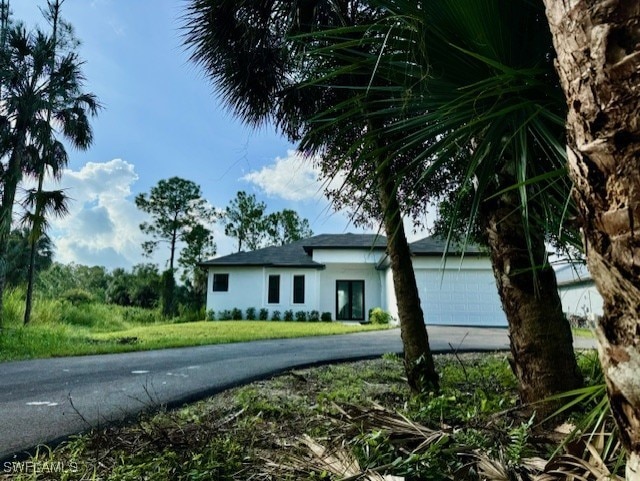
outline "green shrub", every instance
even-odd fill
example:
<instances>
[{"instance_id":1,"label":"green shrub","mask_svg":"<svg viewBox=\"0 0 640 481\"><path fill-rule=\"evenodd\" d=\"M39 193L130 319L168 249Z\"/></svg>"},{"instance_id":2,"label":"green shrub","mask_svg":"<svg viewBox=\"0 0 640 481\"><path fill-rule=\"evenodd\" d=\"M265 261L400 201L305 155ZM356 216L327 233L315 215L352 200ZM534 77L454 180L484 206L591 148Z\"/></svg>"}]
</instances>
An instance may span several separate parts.
<instances>
[{"instance_id":1,"label":"green shrub","mask_svg":"<svg viewBox=\"0 0 640 481\"><path fill-rule=\"evenodd\" d=\"M264 321L268 320L269 317L269 313L267 309L265 308L261 308L259 312L259 320Z\"/></svg>"},{"instance_id":2,"label":"green shrub","mask_svg":"<svg viewBox=\"0 0 640 481\"><path fill-rule=\"evenodd\" d=\"M61 298L69 302L75 306L83 304L87 304L93 302L93 297L91 293L83 289L78 288L74 288L66 291L61 295Z\"/></svg>"},{"instance_id":3,"label":"green shrub","mask_svg":"<svg viewBox=\"0 0 640 481\"><path fill-rule=\"evenodd\" d=\"M313 310L309 312L308 316L308 320L311 322L318 322L320 319L320 315L318 311L317 310Z\"/></svg>"},{"instance_id":4,"label":"green shrub","mask_svg":"<svg viewBox=\"0 0 640 481\"><path fill-rule=\"evenodd\" d=\"M295 314L295 318L297 322L306 322L307 320L307 313L304 311L297 311Z\"/></svg>"},{"instance_id":5,"label":"green shrub","mask_svg":"<svg viewBox=\"0 0 640 481\"><path fill-rule=\"evenodd\" d=\"M281 319L281 314L279 310L274 310L272 313L272 318L271 316L272 321L280 321Z\"/></svg>"},{"instance_id":6,"label":"green shrub","mask_svg":"<svg viewBox=\"0 0 640 481\"><path fill-rule=\"evenodd\" d=\"M121 309L123 320L134 324L152 324L161 319L161 311L157 308L153 309L149 309L138 307L134 307L122 307Z\"/></svg>"},{"instance_id":7,"label":"green shrub","mask_svg":"<svg viewBox=\"0 0 640 481\"><path fill-rule=\"evenodd\" d=\"M243 318L243 314L241 309L237 308L233 308L231 312L231 319L234 320L242 320Z\"/></svg>"},{"instance_id":8,"label":"green shrub","mask_svg":"<svg viewBox=\"0 0 640 481\"><path fill-rule=\"evenodd\" d=\"M284 313L284 321L289 321L287 322L293 321L294 317L293 311L291 310L286 310Z\"/></svg>"},{"instance_id":9,"label":"green shrub","mask_svg":"<svg viewBox=\"0 0 640 481\"><path fill-rule=\"evenodd\" d=\"M323 312L320 318L322 322L331 322L332 320L332 314L329 312Z\"/></svg>"},{"instance_id":10,"label":"green shrub","mask_svg":"<svg viewBox=\"0 0 640 481\"><path fill-rule=\"evenodd\" d=\"M252 307L246 309L246 319L249 320L256 320L256 308Z\"/></svg>"},{"instance_id":11,"label":"green shrub","mask_svg":"<svg viewBox=\"0 0 640 481\"><path fill-rule=\"evenodd\" d=\"M219 320L231 320L232 318L232 314L230 310L223 310L219 312L218 317Z\"/></svg>"},{"instance_id":12,"label":"green shrub","mask_svg":"<svg viewBox=\"0 0 640 481\"><path fill-rule=\"evenodd\" d=\"M369 321L373 324L387 324L391 321L392 317L389 313L378 307L370 310L369 315Z\"/></svg>"},{"instance_id":13,"label":"green shrub","mask_svg":"<svg viewBox=\"0 0 640 481\"><path fill-rule=\"evenodd\" d=\"M195 309L191 307L187 306L179 305L179 322L197 322L204 319L204 312L200 309Z\"/></svg>"},{"instance_id":14,"label":"green shrub","mask_svg":"<svg viewBox=\"0 0 640 481\"><path fill-rule=\"evenodd\" d=\"M206 313L206 320L209 321L215 321L216 319L216 314L214 310L213 309L209 309Z\"/></svg>"},{"instance_id":15,"label":"green shrub","mask_svg":"<svg viewBox=\"0 0 640 481\"><path fill-rule=\"evenodd\" d=\"M25 301L25 291L21 288L13 288L6 291L3 302L3 321L5 325L21 325L24 317Z\"/></svg>"}]
</instances>

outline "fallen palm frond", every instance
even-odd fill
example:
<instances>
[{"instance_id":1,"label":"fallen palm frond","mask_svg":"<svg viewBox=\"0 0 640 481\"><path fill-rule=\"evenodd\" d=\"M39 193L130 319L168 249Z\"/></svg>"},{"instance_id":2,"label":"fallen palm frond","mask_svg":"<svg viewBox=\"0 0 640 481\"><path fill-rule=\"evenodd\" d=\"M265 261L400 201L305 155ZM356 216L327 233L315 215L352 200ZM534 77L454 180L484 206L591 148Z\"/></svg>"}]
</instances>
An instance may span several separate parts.
<instances>
[{"instance_id":1,"label":"fallen palm frond","mask_svg":"<svg viewBox=\"0 0 640 481\"><path fill-rule=\"evenodd\" d=\"M389 410L377 403L373 403L370 407L365 407L352 405L344 407L334 406L342 416L342 420L350 423L352 427L364 431L383 431L387 434L391 443L396 444L403 444L412 454L423 452L431 445L447 439L451 435L448 431L432 429L409 419L402 414Z\"/></svg>"},{"instance_id":2,"label":"fallen palm frond","mask_svg":"<svg viewBox=\"0 0 640 481\"><path fill-rule=\"evenodd\" d=\"M267 461L267 466L274 469L289 472L307 473L312 472L334 474L337 481L404 481L405 478L381 473L387 470L392 466L381 466L374 469L363 470L358 461L344 445L329 448L324 446L309 436L305 435L300 439L300 443L306 450L306 456L290 456L285 464Z\"/></svg>"},{"instance_id":3,"label":"fallen palm frond","mask_svg":"<svg viewBox=\"0 0 640 481\"><path fill-rule=\"evenodd\" d=\"M560 480L595 481L602 480L623 481L625 479L613 473L611 467L620 468L621 446L615 432L607 432L603 423L599 432L586 434L574 442L565 446L566 452L553 458L548 462L543 474L536 478L536 481L556 481Z\"/></svg>"},{"instance_id":4,"label":"fallen palm frond","mask_svg":"<svg viewBox=\"0 0 640 481\"><path fill-rule=\"evenodd\" d=\"M613 481L624 481L624 478L614 474L619 465L616 465L617 454L613 459L611 453L619 453L619 443L614 433L606 432L602 429L599 433L591 433L583 435L579 440L565 445L566 452L546 461L540 458L523 458L516 463L507 460L502 451L493 457L477 452L472 455L474 465L481 479L488 481L598 481L602 480ZM611 443L617 444L612 450Z\"/></svg>"}]
</instances>

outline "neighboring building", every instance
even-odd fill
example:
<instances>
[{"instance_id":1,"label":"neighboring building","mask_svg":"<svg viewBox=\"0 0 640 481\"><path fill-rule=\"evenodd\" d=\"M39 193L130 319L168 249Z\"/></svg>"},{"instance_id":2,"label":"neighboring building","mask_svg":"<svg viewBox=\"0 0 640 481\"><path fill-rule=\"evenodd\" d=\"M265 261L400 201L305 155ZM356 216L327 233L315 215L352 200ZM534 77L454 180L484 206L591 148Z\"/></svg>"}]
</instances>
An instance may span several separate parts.
<instances>
[{"instance_id":1,"label":"neighboring building","mask_svg":"<svg viewBox=\"0 0 640 481\"><path fill-rule=\"evenodd\" d=\"M567 263L556 269L556 276L560 295L564 312L569 316L573 316L584 317L591 321L595 320L596 316L603 316L603 300L596 288L592 278L584 263Z\"/></svg>"},{"instance_id":2,"label":"neighboring building","mask_svg":"<svg viewBox=\"0 0 640 481\"><path fill-rule=\"evenodd\" d=\"M325 234L315 236L283 246L269 247L249 252L242 252L221 257L202 263L208 270L207 310L220 311L233 309L262 308L283 313L287 310L329 312L334 320L359 321L367 320L370 308L381 307L397 318L397 310L391 270L386 252L386 240L383 236L352 234ZM464 256L451 252L444 256L444 242L430 237L411 244L412 258L426 322L432 324L506 326L506 319L502 309L488 256L474 247L468 247Z\"/></svg>"}]
</instances>

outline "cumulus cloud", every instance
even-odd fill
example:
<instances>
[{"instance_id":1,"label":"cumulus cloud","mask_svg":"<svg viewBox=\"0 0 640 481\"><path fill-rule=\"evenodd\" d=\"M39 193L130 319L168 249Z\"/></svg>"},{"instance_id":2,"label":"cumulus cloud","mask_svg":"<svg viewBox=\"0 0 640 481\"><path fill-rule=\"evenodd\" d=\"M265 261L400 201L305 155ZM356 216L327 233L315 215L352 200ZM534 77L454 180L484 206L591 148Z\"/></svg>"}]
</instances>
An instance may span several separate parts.
<instances>
[{"instance_id":1,"label":"cumulus cloud","mask_svg":"<svg viewBox=\"0 0 640 481\"><path fill-rule=\"evenodd\" d=\"M305 158L293 150L289 150L286 157L277 157L273 164L265 166L260 170L250 172L240 179L249 182L257 186L268 195L274 197L279 197L285 200L294 201L316 200L322 197L325 185L319 178L320 171L315 165L317 159ZM339 178L332 182L342 182Z\"/></svg>"},{"instance_id":2,"label":"cumulus cloud","mask_svg":"<svg viewBox=\"0 0 640 481\"><path fill-rule=\"evenodd\" d=\"M137 209L132 198L131 186L139 179L133 165L121 159L115 159L104 163L89 162L78 171L66 169L57 188L63 188L70 198L68 215L61 219L53 219L51 234L56 246L56 260L63 263L73 262L90 265L99 264L109 268L120 267L129 267L141 261L142 236L138 225L147 218Z\"/></svg>"}]
</instances>

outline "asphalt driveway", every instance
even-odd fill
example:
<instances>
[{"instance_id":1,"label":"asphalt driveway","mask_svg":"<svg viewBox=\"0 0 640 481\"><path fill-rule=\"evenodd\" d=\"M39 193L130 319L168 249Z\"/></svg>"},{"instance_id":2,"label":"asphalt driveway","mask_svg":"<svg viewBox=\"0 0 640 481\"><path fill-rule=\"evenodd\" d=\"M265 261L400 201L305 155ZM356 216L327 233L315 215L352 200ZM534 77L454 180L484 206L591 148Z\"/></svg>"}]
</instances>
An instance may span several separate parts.
<instances>
[{"instance_id":1,"label":"asphalt driveway","mask_svg":"<svg viewBox=\"0 0 640 481\"><path fill-rule=\"evenodd\" d=\"M42 443L53 443L72 434L131 417L146 409L153 409L160 405L175 406L200 399L232 387L296 368L332 362L378 357L389 352L400 353L402 349L399 329L334 336L265 341L96 356L88 356L2 363L0 367L0 417L0 460L10 459L13 455ZM459 350L499 350L508 348L507 329L429 326L431 348L436 352ZM584 340L576 347L591 347L594 341Z\"/></svg>"}]
</instances>

